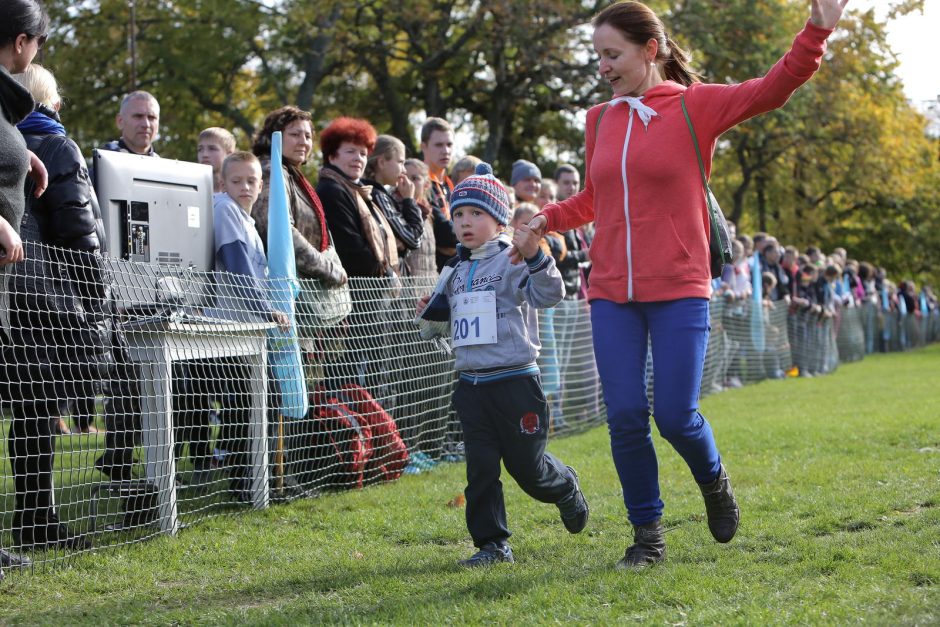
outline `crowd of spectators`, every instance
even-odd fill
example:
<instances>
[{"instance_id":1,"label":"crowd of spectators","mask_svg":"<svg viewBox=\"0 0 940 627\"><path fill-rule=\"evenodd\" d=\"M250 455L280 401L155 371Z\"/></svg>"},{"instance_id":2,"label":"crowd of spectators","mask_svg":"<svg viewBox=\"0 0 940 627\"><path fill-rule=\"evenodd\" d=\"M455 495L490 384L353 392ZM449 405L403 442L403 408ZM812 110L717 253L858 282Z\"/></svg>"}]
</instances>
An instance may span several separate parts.
<instances>
[{"instance_id":1,"label":"crowd of spectators","mask_svg":"<svg viewBox=\"0 0 940 627\"><path fill-rule=\"evenodd\" d=\"M725 266L722 276L713 282L713 297L724 300L726 316L731 318L744 311L744 305L753 303L763 309L765 324L764 335L779 333L801 346L821 344L828 340L820 333L837 334L844 310L871 306L870 310L911 316L917 319L929 317L938 309L937 297L930 286L925 284L918 290L916 283L908 278L897 283L888 278L886 270L871 263L850 258L845 248L836 248L827 255L817 246L807 246L802 253L796 246L782 244L772 235L762 232L749 235L735 233L735 224L728 223L734 237L732 263ZM834 365L805 350L795 351L793 375L808 377L828 372ZM781 309L787 311L788 329L775 329L769 321L769 313ZM720 385L724 387L740 387L742 383L733 363ZM869 330L866 351L887 350L882 333L881 345L877 345L879 336ZM770 368L769 378L783 378L787 373L779 366ZM825 330L817 323L831 321Z\"/></svg>"}]
</instances>

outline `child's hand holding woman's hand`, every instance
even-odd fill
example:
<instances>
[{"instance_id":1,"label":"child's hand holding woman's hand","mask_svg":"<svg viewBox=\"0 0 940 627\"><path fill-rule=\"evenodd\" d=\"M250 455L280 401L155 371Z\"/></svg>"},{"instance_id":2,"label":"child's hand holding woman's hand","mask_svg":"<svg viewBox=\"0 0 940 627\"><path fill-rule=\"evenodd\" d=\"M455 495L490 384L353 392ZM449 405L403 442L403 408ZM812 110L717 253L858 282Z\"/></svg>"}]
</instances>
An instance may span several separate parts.
<instances>
[{"instance_id":1,"label":"child's hand holding woman's hand","mask_svg":"<svg viewBox=\"0 0 940 627\"><path fill-rule=\"evenodd\" d=\"M539 245L539 241L544 235L546 229L547 223L546 219L541 215L537 215L530 221L528 225L521 225L514 230L513 239L513 247L510 251L509 255L511 263L516 264L522 262L525 258L535 256ZM532 248L527 251L521 248L520 242L527 246L530 239Z\"/></svg>"},{"instance_id":2,"label":"child's hand holding woman's hand","mask_svg":"<svg viewBox=\"0 0 940 627\"><path fill-rule=\"evenodd\" d=\"M535 257L539 250L539 243L540 237L527 225L520 225L515 230L513 234L513 242L514 250L518 252L523 259Z\"/></svg>"}]
</instances>

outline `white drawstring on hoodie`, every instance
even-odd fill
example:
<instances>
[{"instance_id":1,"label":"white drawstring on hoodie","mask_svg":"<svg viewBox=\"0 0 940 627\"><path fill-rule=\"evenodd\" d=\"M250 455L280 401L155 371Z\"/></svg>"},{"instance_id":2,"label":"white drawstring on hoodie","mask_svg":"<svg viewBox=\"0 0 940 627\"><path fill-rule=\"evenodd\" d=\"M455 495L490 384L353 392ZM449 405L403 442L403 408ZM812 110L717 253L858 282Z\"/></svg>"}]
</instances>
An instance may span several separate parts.
<instances>
[{"instance_id":1,"label":"white drawstring on hoodie","mask_svg":"<svg viewBox=\"0 0 940 627\"><path fill-rule=\"evenodd\" d=\"M621 102L627 103L631 110L635 111L644 125L644 129L648 131L648 124L652 117L658 116L657 112L642 102L642 96L638 97L626 96L620 96L610 101L609 105L613 106Z\"/></svg>"},{"instance_id":2,"label":"white drawstring on hoodie","mask_svg":"<svg viewBox=\"0 0 940 627\"><path fill-rule=\"evenodd\" d=\"M610 101L608 106L614 106L621 102L626 102L631 109L621 158L621 173L624 196L624 210L626 229L626 236L627 288L627 301L631 303L634 299L632 251L632 238L629 205L629 189L627 180L626 165L627 152L634 118L631 112L635 112L644 125L644 130L648 130L648 122L659 113L642 103L642 97L620 96Z\"/></svg>"}]
</instances>

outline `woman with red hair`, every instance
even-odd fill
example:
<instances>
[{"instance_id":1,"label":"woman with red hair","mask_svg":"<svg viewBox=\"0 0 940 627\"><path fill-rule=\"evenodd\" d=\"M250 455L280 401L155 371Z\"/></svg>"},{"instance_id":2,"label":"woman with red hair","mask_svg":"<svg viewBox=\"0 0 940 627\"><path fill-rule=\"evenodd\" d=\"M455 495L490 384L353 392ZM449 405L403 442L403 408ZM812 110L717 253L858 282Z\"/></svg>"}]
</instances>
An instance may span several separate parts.
<instances>
[{"instance_id":1,"label":"woman with red hair","mask_svg":"<svg viewBox=\"0 0 940 627\"><path fill-rule=\"evenodd\" d=\"M342 117L333 121L319 134L323 162L316 190L322 201L328 225L341 261L349 276L359 278L351 286L353 310L349 320L350 341L347 347L358 351L347 354L340 372L328 367L330 379L341 378L343 382L364 383L376 397L381 396L384 379L385 341L388 332L385 317L390 293L397 282L398 254L394 233L382 210L373 202L371 186L362 182L368 158L375 146L377 134L371 124L361 119Z\"/></svg>"},{"instance_id":2,"label":"woman with red hair","mask_svg":"<svg viewBox=\"0 0 940 627\"><path fill-rule=\"evenodd\" d=\"M320 171L320 179L316 190L322 201L330 229L335 239L336 248L344 267L350 276L377 278L392 276L398 265L397 247L392 229L380 208L375 205L371 197L372 187L361 183L369 156L376 144L377 132L366 120L342 117L333 121L319 136L324 166Z\"/></svg>"}]
</instances>

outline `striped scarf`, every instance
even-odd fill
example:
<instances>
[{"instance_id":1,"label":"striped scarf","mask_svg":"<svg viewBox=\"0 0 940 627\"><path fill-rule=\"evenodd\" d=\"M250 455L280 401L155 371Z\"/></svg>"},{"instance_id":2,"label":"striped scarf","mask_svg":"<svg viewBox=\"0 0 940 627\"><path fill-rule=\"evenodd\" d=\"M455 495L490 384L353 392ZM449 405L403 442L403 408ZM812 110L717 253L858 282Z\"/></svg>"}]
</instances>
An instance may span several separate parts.
<instances>
[{"instance_id":1,"label":"striped scarf","mask_svg":"<svg viewBox=\"0 0 940 627\"><path fill-rule=\"evenodd\" d=\"M300 170L294 167L290 168L292 174L298 181L313 206L315 210L320 227L321 236L320 252L326 251L330 244L330 234L328 229L324 210L320 199L316 192L309 182Z\"/></svg>"}]
</instances>

